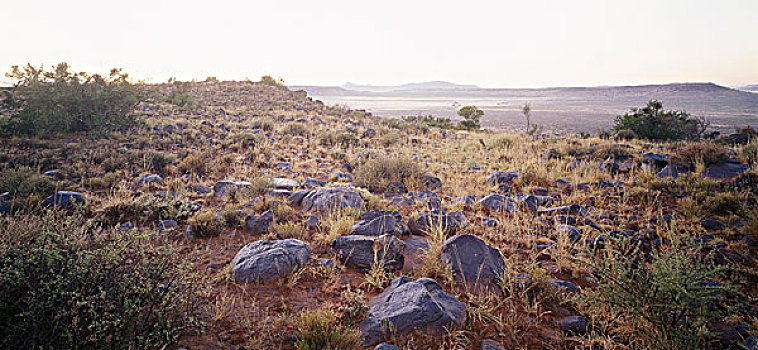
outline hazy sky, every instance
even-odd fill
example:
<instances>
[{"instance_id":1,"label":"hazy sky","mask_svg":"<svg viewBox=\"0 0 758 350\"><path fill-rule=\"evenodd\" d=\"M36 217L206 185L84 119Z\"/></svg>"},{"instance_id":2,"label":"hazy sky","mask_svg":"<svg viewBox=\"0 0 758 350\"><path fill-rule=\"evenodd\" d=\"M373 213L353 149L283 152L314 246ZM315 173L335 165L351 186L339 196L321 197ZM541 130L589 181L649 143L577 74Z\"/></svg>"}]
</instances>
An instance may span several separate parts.
<instances>
[{"instance_id":1,"label":"hazy sky","mask_svg":"<svg viewBox=\"0 0 758 350\"><path fill-rule=\"evenodd\" d=\"M495 87L581 86L706 81L732 86L758 82L758 0L671 0L435 1L327 1L255 1L71 0L63 1L3 0L0 6L0 22L4 28L0 54L0 71L5 72L14 64L52 64L66 60L76 71L103 72L119 66L134 77L156 82L172 77L184 80L214 76L223 79L255 79L265 74L283 78L287 84L339 85L347 81L380 85L439 80Z\"/></svg>"}]
</instances>

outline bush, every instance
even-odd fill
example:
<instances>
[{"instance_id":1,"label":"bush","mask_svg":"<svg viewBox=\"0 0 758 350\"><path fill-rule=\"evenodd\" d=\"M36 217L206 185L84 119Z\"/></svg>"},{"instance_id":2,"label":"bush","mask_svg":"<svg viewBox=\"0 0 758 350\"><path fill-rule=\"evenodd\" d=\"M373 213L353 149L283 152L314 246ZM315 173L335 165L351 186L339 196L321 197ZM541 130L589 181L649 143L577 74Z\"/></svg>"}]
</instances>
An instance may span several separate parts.
<instances>
[{"instance_id":1,"label":"bush","mask_svg":"<svg viewBox=\"0 0 758 350\"><path fill-rule=\"evenodd\" d=\"M464 120L458 122L458 127L462 129L469 130L478 130L481 128L480 123L480 118L484 115L484 111L481 110L475 106L466 106L457 111L458 115L464 118Z\"/></svg>"},{"instance_id":2,"label":"bush","mask_svg":"<svg viewBox=\"0 0 758 350\"><path fill-rule=\"evenodd\" d=\"M192 236L196 238L214 237L220 235L220 234L224 227L224 221L215 211L209 210L202 210L189 220Z\"/></svg>"},{"instance_id":3,"label":"bush","mask_svg":"<svg viewBox=\"0 0 758 350\"><path fill-rule=\"evenodd\" d=\"M661 101L651 100L644 108L634 108L629 112L616 117L613 130L614 134L627 130L631 130L640 138L655 140L698 140L709 124L705 118L690 118L689 114L683 111L664 111Z\"/></svg>"},{"instance_id":4,"label":"bush","mask_svg":"<svg viewBox=\"0 0 758 350\"><path fill-rule=\"evenodd\" d=\"M0 250L0 348L9 349L135 349L164 347L176 341L185 331L202 326L195 313L199 303L188 284L191 279L189 262L181 259L174 246L165 239L151 232L105 230L85 223L81 217L60 218L48 213L48 216L6 217L0 219L0 242L4 248Z\"/></svg>"},{"instance_id":5,"label":"bush","mask_svg":"<svg viewBox=\"0 0 758 350\"><path fill-rule=\"evenodd\" d=\"M617 318L632 327L634 334L644 335L654 346L641 346L645 348L688 349L703 348L713 335L705 331L706 327L722 320L729 312L734 303L731 299L733 288L729 285L717 283L728 275L729 267L714 265L712 254L705 254L696 246L688 246L689 237L674 236L672 231L672 246L664 250L653 249L649 254L642 253L635 241L622 238L610 241L614 246L604 251L590 254L591 266L596 272L600 282L596 289L581 299L599 307L610 306L624 311Z\"/></svg>"},{"instance_id":6,"label":"bush","mask_svg":"<svg viewBox=\"0 0 758 350\"><path fill-rule=\"evenodd\" d=\"M151 194L144 194L138 197L114 202L105 206L98 214L99 220L106 225L113 226L123 222L130 221L136 223L150 223L168 219L179 221L186 220L192 213L195 208L188 202L169 196L158 196Z\"/></svg>"},{"instance_id":7,"label":"bush","mask_svg":"<svg viewBox=\"0 0 758 350\"><path fill-rule=\"evenodd\" d=\"M615 141L616 140L622 141L627 141L635 139L638 137L636 133L632 130L628 129L624 129L616 132L614 136Z\"/></svg>"},{"instance_id":8,"label":"bush","mask_svg":"<svg viewBox=\"0 0 758 350\"><path fill-rule=\"evenodd\" d=\"M9 192L11 198L24 199L32 195L36 195L41 198L52 194L55 190L54 186L48 177L42 175L34 169L24 166L14 168L10 168L0 171L0 193Z\"/></svg>"},{"instance_id":9,"label":"bush","mask_svg":"<svg viewBox=\"0 0 758 350\"><path fill-rule=\"evenodd\" d=\"M11 135L33 135L78 132L101 132L133 126L138 122L133 111L143 97L142 91L136 86L129 83L128 75L114 68L108 77L83 73L72 73L68 71L69 67L66 63L59 63L52 73L28 65L22 70L17 66L12 66L12 72L6 75L20 83L14 93L14 111L4 127L4 132Z\"/></svg>"},{"instance_id":10,"label":"bush","mask_svg":"<svg viewBox=\"0 0 758 350\"><path fill-rule=\"evenodd\" d=\"M728 157L726 155L727 152L725 148L712 142L691 142L684 144L678 144L674 153L671 158L672 163L679 166L689 167L690 169L694 169L697 164L701 163L708 167Z\"/></svg>"},{"instance_id":11,"label":"bush","mask_svg":"<svg viewBox=\"0 0 758 350\"><path fill-rule=\"evenodd\" d=\"M744 201L735 194L727 192L728 193L717 193L714 195L709 195L702 204L701 209L706 212L711 214L724 216L732 214L739 214L743 213L745 207L743 203Z\"/></svg>"},{"instance_id":12,"label":"bush","mask_svg":"<svg viewBox=\"0 0 758 350\"><path fill-rule=\"evenodd\" d=\"M419 176L424 175L418 164L408 159L382 157L378 157L367 161L356 170L355 177L355 182L358 186L363 187L375 193L386 192L391 182L402 182L407 184L408 181L415 181Z\"/></svg>"},{"instance_id":13,"label":"bush","mask_svg":"<svg viewBox=\"0 0 758 350\"><path fill-rule=\"evenodd\" d=\"M335 315L331 310L322 310L320 311L308 311L302 312L296 322L296 327L298 335L295 348L299 350L329 350L356 349L361 347L359 332L339 324Z\"/></svg>"}]
</instances>

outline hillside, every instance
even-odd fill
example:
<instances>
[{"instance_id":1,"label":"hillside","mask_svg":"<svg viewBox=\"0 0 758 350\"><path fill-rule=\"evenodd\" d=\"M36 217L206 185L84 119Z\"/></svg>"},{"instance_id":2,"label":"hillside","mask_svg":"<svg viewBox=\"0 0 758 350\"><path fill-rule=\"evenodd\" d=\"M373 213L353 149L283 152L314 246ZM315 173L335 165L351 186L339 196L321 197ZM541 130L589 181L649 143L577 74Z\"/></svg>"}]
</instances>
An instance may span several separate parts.
<instances>
[{"instance_id":1,"label":"hillside","mask_svg":"<svg viewBox=\"0 0 758 350\"><path fill-rule=\"evenodd\" d=\"M198 349L317 349L321 348L370 349L383 342L405 349L479 349L488 344L496 349L663 348L736 349L752 340L757 328L758 180L755 145L748 134L706 142L657 143L648 141L455 130L373 116L349 108L328 106L300 92L275 84L209 81L148 86L150 95L137 109L143 124L95 138L92 134L0 138L0 246L0 288L10 293L0 293L0 348L26 348L17 344L82 342L84 348L151 347ZM497 90L515 94L632 95L705 93L744 96L739 92L705 83L667 86L522 90ZM166 329L146 345L137 340L155 328ZM127 294L117 281L138 281L139 289ZM76 293L50 294L48 288L78 288ZM16 311L30 304L37 318Z\"/></svg>"}]
</instances>

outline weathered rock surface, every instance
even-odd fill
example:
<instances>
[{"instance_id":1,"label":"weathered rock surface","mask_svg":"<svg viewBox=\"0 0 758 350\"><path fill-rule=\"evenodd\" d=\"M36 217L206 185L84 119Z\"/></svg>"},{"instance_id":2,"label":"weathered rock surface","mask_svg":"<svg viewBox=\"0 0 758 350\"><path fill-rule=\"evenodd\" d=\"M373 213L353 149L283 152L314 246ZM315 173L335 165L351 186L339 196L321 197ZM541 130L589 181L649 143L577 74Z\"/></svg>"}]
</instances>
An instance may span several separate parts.
<instances>
[{"instance_id":1,"label":"weathered rock surface","mask_svg":"<svg viewBox=\"0 0 758 350\"><path fill-rule=\"evenodd\" d=\"M328 214L346 208L351 208L359 210L364 210L364 203L362 197L356 192L348 188L340 187L330 187L328 188L320 188L310 192L301 200L301 206L304 211L308 211L317 212L321 214Z\"/></svg>"},{"instance_id":2,"label":"weathered rock surface","mask_svg":"<svg viewBox=\"0 0 758 350\"><path fill-rule=\"evenodd\" d=\"M82 193L77 192L65 191L59 191L54 194L46 198L42 201L41 206L51 208L68 209L72 209L78 205L84 205L86 201Z\"/></svg>"},{"instance_id":3,"label":"weathered rock surface","mask_svg":"<svg viewBox=\"0 0 758 350\"><path fill-rule=\"evenodd\" d=\"M400 236L409 234L409 230L407 225L398 211L388 211L370 210L362 214L359 221L358 221L353 225L352 234L372 236L378 236L388 234Z\"/></svg>"},{"instance_id":4,"label":"weathered rock surface","mask_svg":"<svg viewBox=\"0 0 758 350\"><path fill-rule=\"evenodd\" d=\"M401 337L418 328L433 334L443 334L446 329L454 330L460 329L465 325L466 317L466 305L449 294L445 293L437 282L428 278L422 278L415 281L403 275L393 280L383 293L372 299L366 318L360 325L361 336L366 346L370 346L381 342L389 338L394 334Z\"/></svg>"},{"instance_id":5,"label":"weathered rock surface","mask_svg":"<svg viewBox=\"0 0 758 350\"><path fill-rule=\"evenodd\" d=\"M294 239L268 241L262 240L250 243L243 247L232 260L231 274L238 283L258 283L267 284L291 273L304 265L309 261L311 252L309 246L304 242Z\"/></svg>"},{"instance_id":6,"label":"weathered rock surface","mask_svg":"<svg viewBox=\"0 0 758 350\"><path fill-rule=\"evenodd\" d=\"M497 289L498 279L500 279L504 272L505 266L502 256L498 250L488 245L482 240L475 236L467 234L462 234L451 237L442 245L440 260L451 267L456 281L463 284L473 291L482 291L488 289L493 291Z\"/></svg>"},{"instance_id":7,"label":"weathered rock surface","mask_svg":"<svg viewBox=\"0 0 758 350\"><path fill-rule=\"evenodd\" d=\"M250 214L245 217L245 226L249 232L253 235L259 235L267 232L270 228L273 223L274 217L273 211L269 210L264 212L258 217L254 215Z\"/></svg>"},{"instance_id":8,"label":"weathered rock surface","mask_svg":"<svg viewBox=\"0 0 758 350\"><path fill-rule=\"evenodd\" d=\"M385 267L390 270L400 270L403 266L405 245L401 240L394 236L390 235L385 235L377 237L357 235L349 235L336 238L331 242L330 247L340 261L347 266L363 270L368 270L373 265L377 263L383 263Z\"/></svg>"},{"instance_id":9,"label":"weathered rock surface","mask_svg":"<svg viewBox=\"0 0 758 350\"><path fill-rule=\"evenodd\" d=\"M464 226L466 222L466 219L462 212L445 213L433 212L424 212L414 214L409 218L408 225L411 232L416 235L427 235L437 229L441 229L446 234L452 234Z\"/></svg>"}]
</instances>

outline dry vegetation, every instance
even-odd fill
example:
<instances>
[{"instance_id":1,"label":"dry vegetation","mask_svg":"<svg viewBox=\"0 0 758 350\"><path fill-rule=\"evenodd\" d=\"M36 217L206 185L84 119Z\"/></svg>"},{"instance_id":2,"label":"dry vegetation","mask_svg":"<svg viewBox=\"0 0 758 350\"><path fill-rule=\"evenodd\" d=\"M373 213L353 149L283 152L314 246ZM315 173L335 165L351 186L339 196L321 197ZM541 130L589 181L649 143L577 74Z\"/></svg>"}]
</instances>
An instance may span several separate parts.
<instances>
[{"instance_id":1,"label":"dry vegetation","mask_svg":"<svg viewBox=\"0 0 758 350\"><path fill-rule=\"evenodd\" d=\"M194 349L359 348L358 325L365 317L368 301L399 275L434 278L449 293L467 305L466 326L439 336L417 331L388 341L405 349L480 348L483 339L494 339L508 349L718 348L735 347L758 328L756 261L758 233L758 174L750 170L735 180L719 181L700 176L706 167L731 153L753 162L748 147L693 143L653 144L624 137L617 140L573 137L556 138L423 128L412 122L381 119L339 107L329 107L271 82L208 82L156 85L149 101L138 106L145 125L91 140L86 135L44 139L14 138L0 140L0 192L11 191L7 200L27 209L1 216L4 229L27 216L46 215L35 204L56 190L81 191L88 202L81 212L86 223L110 228L128 221L140 231L158 230L160 220L176 220L178 227L162 229L159 234L191 265L191 278L182 283L204 286L191 289L200 302L196 315L203 325L184 333L172 346ZM495 293L474 293L454 281L450 267L440 263L440 251L449 234L439 227L428 234L429 250L397 272L379 264L364 272L335 263L335 268L314 262L334 257L328 246L333 239L349 234L360 213L348 210L322 216L318 227L306 228L309 215L270 191L272 178L289 178L304 184L309 177L327 182L329 186L356 186L368 209L398 210L406 220L414 213L429 211L423 204L399 206L381 193L402 181L409 191L427 189L423 174L439 177L443 187L433 189L442 199L442 209L463 211L467 223L458 233L473 234L499 250L506 264ZM245 244L261 239L295 238L310 244L312 262L283 279L267 285L240 284L230 277L230 261ZM514 212L489 212L478 204L451 203L453 198L469 195L483 197L499 190L484 180L491 172L519 170L520 174L510 185L510 195L546 192L554 201L539 208L578 204L588 211L574 226L584 231L578 241L555 227L563 218L529 212L524 205ZM644 152L674 153L674 162L691 167L694 173L674 179L660 178L642 165ZM245 227L245 215L259 215L270 208L275 222L264 235L252 236ZM251 187L223 197L214 196L213 187L219 180L250 181ZM588 328L579 335L564 331L555 322L571 314L585 317ZM624 171L597 165L611 157L630 159L635 165ZM700 222L712 218L726 225L723 229L708 232ZM148 173L159 174L163 181L137 185L135 180ZM553 288L556 279L578 285L578 293ZM716 283L718 294L689 288L700 283ZM725 340L720 330L741 327L736 340ZM55 168L62 178L43 177L38 174ZM499 220L495 228L482 224L485 217ZM648 264L649 268L633 269L628 264ZM678 301L671 309L655 305Z\"/></svg>"}]
</instances>

